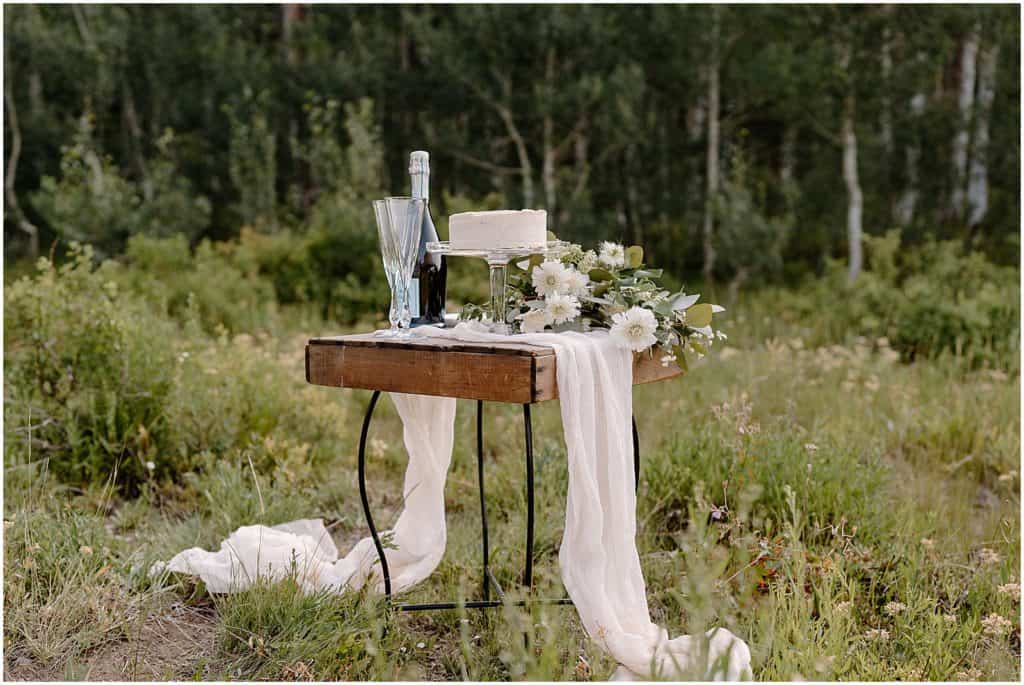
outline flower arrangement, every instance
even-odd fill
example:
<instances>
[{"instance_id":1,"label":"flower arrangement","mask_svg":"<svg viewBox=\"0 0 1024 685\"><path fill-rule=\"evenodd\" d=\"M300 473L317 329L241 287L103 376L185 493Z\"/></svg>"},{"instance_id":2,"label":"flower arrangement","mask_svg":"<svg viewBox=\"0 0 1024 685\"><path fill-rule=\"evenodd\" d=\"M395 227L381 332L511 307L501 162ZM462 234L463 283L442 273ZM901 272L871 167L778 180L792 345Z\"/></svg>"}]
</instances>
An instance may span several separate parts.
<instances>
[{"instance_id":1,"label":"flower arrangement","mask_svg":"<svg viewBox=\"0 0 1024 685\"><path fill-rule=\"evenodd\" d=\"M702 358L715 340L725 340L725 334L712 328L713 314L724 311L719 305L698 303L699 295L665 290L658 283L663 270L645 268L641 246L625 247L619 243L603 242L598 251L583 249L579 244L570 244L556 260L537 254L508 266L508 322L519 332L607 329L618 346L635 351L647 351L660 346L662 365L675 363L686 370L686 352ZM461 315L465 319L481 319L487 312L486 308L468 304Z\"/></svg>"}]
</instances>

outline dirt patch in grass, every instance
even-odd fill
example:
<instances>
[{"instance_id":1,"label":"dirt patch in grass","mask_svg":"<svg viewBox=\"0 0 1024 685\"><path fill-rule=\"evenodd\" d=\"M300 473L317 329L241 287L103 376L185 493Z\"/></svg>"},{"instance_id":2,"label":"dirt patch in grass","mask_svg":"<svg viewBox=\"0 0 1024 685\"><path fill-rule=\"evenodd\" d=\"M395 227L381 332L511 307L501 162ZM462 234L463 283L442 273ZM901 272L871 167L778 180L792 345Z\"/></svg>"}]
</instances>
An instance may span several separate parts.
<instances>
[{"instance_id":1,"label":"dirt patch in grass","mask_svg":"<svg viewBox=\"0 0 1024 685\"><path fill-rule=\"evenodd\" d=\"M88 655L83 663L69 663L63 670L37 661L23 655L10 655L5 664L5 679L12 681L48 681L74 679L93 681L154 680L181 680L205 676L214 653L214 643L217 618L212 609L189 607L176 602L164 612L149 615L138 630L132 630L125 640L103 646Z\"/></svg>"}]
</instances>

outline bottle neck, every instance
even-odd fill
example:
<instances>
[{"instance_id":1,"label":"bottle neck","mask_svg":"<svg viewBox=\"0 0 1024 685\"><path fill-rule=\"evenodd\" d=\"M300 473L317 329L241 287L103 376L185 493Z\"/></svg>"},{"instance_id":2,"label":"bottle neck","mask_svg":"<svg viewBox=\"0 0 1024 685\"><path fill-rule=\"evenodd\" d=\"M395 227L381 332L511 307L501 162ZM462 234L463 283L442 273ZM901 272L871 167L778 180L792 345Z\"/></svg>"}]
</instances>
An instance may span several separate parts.
<instances>
[{"instance_id":1,"label":"bottle neck","mask_svg":"<svg viewBox=\"0 0 1024 685\"><path fill-rule=\"evenodd\" d=\"M411 174L412 185L411 190L411 196L414 198L422 198L429 203L429 172L421 172Z\"/></svg>"}]
</instances>

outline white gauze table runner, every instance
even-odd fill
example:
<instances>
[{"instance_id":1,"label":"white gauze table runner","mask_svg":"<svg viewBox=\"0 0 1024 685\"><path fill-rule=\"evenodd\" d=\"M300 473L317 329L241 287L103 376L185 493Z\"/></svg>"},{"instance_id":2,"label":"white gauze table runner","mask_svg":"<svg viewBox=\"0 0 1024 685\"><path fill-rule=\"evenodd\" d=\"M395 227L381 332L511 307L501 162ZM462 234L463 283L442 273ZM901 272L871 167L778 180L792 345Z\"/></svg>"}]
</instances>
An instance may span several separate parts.
<instances>
[{"instance_id":1,"label":"white gauze table runner","mask_svg":"<svg viewBox=\"0 0 1024 685\"><path fill-rule=\"evenodd\" d=\"M605 331L585 333L540 333L515 336L514 341L554 348L569 473L565 528L559 554L562 579L588 634L622 665L614 679L670 678L695 673L721 681L751 677L748 645L725 629L714 629L701 636L681 636L673 639L650 619L645 586L636 545L636 509L632 453L632 352L615 347ZM213 593L241 591L259 577L277 579L293 575L307 590L359 588L370 578L379 592L384 587L372 538L363 539L342 559L321 521L306 519L276 526L244 526L231 535L215 553L196 548L183 551L153 571L171 570L200 576ZM394 592L404 591L429 575L440 562L446 543L444 487L453 444L456 399L391 393L391 397L403 421L405 446L410 456L404 483L404 508L391 534L395 549L385 549ZM461 324L453 329L419 328L414 334L472 341L508 341L508 337L490 333L475 325Z\"/></svg>"}]
</instances>

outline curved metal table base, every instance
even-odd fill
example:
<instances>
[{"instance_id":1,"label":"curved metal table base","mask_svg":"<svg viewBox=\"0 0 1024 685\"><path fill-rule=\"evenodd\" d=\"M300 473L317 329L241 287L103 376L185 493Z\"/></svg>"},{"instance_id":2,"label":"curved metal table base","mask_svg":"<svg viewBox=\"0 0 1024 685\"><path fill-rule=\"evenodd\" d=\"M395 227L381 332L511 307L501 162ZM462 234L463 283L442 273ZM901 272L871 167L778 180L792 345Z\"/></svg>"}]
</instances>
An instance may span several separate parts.
<instances>
[{"instance_id":1,"label":"curved metal table base","mask_svg":"<svg viewBox=\"0 0 1024 685\"><path fill-rule=\"evenodd\" d=\"M482 600L458 602L446 602L415 604L397 604L392 607L401 611L446 610L465 608L493 608L503 606L507 603L518 606L536 603L567 605L572 603L570 598L520 600L508 602L489 565L489 542L484 481L483 426L483 401L478 401L476 421L477 443L477 470L480 498L483 565ZM358 476L360 496L364 515L371 534L381 567L386 600L390 603L392 598L391 578L383 544L374 522L368 500L365 475L365 453L370 422L381 392L377 390L373 392L363 421L358 450ZM534 518L535 501L534 492L534 468L530 404L523 404L526 472L527 523L525 566L521 583L528 588L532 588L533 574ZM640 471L638 431L634 415L632 419L632 432L634 467L634 487L638 488ZM490 599L492 586L498 599Z\"/></svg>"}]
</instances>

